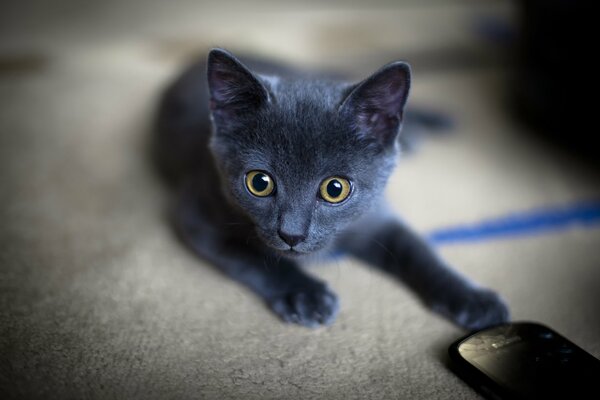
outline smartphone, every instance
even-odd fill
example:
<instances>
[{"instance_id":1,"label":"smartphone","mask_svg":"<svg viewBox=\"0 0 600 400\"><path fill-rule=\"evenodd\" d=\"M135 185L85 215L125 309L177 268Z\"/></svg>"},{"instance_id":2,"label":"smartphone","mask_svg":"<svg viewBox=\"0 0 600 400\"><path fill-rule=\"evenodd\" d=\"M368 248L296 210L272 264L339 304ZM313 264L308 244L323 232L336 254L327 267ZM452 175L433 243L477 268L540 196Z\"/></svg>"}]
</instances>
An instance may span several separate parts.
<instances>
[{"instance_id":1,"label":"smartphone","mask_svg":"<svg viewBox=\"0 0 600 400\"><path fill-rule=\"evenodd\" d=\"M500 399L600 399L600 361L584 350L550 328L534 322L515 322L486 329L473 333L454 342L449 348L452 369L467 382L487 398Z\"/></svg>"}]
</instances>

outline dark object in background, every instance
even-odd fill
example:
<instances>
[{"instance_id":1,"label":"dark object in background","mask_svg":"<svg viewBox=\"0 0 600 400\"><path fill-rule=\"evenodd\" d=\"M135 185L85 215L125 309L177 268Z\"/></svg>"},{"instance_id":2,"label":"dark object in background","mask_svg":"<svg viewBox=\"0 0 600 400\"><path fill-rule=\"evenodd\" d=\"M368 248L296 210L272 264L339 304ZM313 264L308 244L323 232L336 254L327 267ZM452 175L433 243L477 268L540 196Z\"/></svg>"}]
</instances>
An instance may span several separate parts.
<instances>
[{"instance_id":1,"label":"dark object in background","mask_svg":"<svg viewBox=\"0 0 600 400\"><path fill-rule=\"evenodd\" d=\"M573 0L523 0L517 2L519 6L519 29L516 46L516 59L517 65L513 89L514 99L513 104L519 117L542 135L579 154L590 156L597 156L596 147L590 145L595 135L596 114L592 108L597 102L592 85L596 80L593 72L596 46L592 44L592 28L597 22L590 19L597 14L592 12L590 2Z\"/></svg>"},{"instance_id":2,"label":"dark object in background","mask_svg":"<svg viewBox=\"0 0 600 400\"><path fill-rule=\"evenodd\" d=\"M495 399L582 398L598 398L600 394L596 381L600 375L600 361L570 341L549 328L540 324L528 322L517 322L483 330L467 336L453 343L449 349L449 354L456 372L485 396Z\"/></svg>"}]
</instances>

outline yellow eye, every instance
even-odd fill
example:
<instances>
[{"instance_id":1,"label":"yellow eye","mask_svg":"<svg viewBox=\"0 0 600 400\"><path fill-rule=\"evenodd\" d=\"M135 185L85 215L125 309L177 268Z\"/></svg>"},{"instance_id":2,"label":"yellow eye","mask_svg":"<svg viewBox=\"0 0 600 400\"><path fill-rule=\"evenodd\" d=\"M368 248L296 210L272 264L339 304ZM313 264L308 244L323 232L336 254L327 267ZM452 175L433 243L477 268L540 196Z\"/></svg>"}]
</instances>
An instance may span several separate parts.
<instances>
[{"instance_id":1,"label":"yellow eye","mask_svg":"<svg viewBox=\"0 0 600 400\"><path fill-rule=\"evenodd\" d=\"M345 200L350 195L351 189L351 183L346 179L337 176L333 176L324 180L320 186L320 194L323 199L328 202L334 204L339 203Z\"/></svg>"},{"instance_id":2,"label":"yellow eye","mask_svg":"<svg viewBox=\"0 0 600 400\"><path fill-rule=\"evenodd\" d=\"M253 195L260 197L264 197L268 196L273 193L275 186L273 179L266 173L261 171L251 171L246 174L245 182L248 189Z\"/></svg>"}]
</instances>

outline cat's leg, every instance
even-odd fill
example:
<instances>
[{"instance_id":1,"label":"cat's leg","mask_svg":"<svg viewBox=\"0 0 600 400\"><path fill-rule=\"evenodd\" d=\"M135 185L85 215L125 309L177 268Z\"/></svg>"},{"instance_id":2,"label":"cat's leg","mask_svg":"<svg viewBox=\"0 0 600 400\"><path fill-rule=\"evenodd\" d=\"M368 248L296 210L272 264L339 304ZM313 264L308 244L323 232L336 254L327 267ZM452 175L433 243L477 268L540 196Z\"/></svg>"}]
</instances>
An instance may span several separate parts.
<instances>
[{"instance_id":1,"label":"cat's leg","mask_svg":"<svg viewBox=\"0 0 600 400\"><path fill-rule=\"evenodd\" d=\"M340 243L344 250L365 261L380 268L398 278L414 291L431 309L447 317L462 327L469 329L477 329L505 322L509 319L509 311L505 303L495 292L474 283L454 270L438 257L429 245L398 218L391 216L372 216L369 222L360 225L360 229L351 230L341 238Z\"/></svg>"},{"instance_id":2,"label":"cat's leg","mask_svg":"<svg viewBox=\"0 0 600 400\"><path fill-rule=\"evenodd\" d=\"M221 226L217 227L209 219L204 217L194 209L184 206L176 214L175 220L180 236L198 255L218 268L228 276L246 286L262 298L275 313L285 321L311 327L331 324L335 319L339 310L339 303L336 294L323 282L309 275L295 262L273 254L257 245L249 244L238 235L228 235ZM233 230L243 230L246 228L233 225Z\"/></svg>"}]
</instances>

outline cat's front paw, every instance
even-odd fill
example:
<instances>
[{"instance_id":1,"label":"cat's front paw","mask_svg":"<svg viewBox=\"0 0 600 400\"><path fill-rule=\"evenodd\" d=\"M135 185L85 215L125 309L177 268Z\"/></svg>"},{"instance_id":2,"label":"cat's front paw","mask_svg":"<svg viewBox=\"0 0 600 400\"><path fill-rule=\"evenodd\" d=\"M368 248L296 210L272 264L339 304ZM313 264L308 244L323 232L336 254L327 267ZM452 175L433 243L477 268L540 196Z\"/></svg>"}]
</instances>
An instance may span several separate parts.
<instances>
[{"instance_id":1,"label":"cat's front paw","mask_svg":"<svg viewBox=\"0 0 600 400\"><path fill-rule=\"evenodd\" d=\"M506 304L498 294L491 290L484 288L476 288L462 292L443 302L432 305L433 310L447 317L460 326L470 330L477 330L509 321L510 315L509 310Z\"/></svg>"},{"instance_id":2,"label":"cat's front paw","mask_svg":"<svg viewBox=\"0 0 600 400\"><path fill-rule=\"evenodd\" d=\"M269 303L274 312L278 314L285 322L290 322L313 328L322 325L329 325L336 319L339 309L339 302L337 296L324 285L314 286L315 287L300 288L273 299Z\"/></svg>"}]
</instances>

